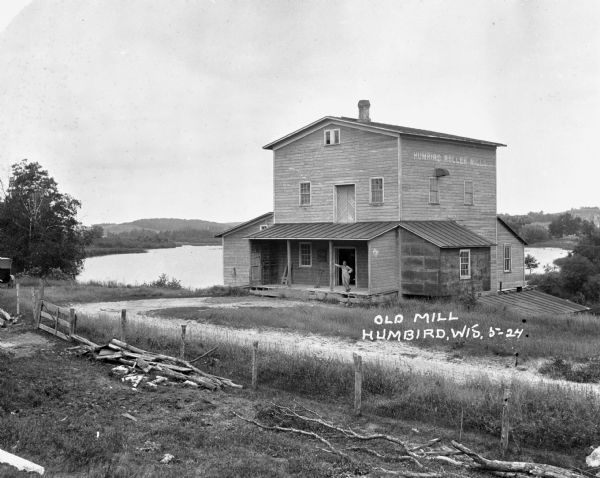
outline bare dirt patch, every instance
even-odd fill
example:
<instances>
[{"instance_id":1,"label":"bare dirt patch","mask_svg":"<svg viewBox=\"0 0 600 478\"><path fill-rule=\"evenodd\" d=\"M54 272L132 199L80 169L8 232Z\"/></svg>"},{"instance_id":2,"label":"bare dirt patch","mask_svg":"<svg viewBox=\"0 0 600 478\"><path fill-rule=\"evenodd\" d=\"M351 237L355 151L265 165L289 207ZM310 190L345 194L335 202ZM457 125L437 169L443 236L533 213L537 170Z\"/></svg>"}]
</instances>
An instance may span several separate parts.
<instances>
[{"instance_id":1,"label":"bare dirt patch","mask_svg":"<svg viewBox=\"0 0 600 478\"><path fill-rule=\"evenodd\" d=\"M48 349L53 347L54 343L39 334L31 332L15 332L8 330L0 330L0 354L5 353L15 358L19 358L31 356L38 351Z\"/></svg>"}]
</instances>

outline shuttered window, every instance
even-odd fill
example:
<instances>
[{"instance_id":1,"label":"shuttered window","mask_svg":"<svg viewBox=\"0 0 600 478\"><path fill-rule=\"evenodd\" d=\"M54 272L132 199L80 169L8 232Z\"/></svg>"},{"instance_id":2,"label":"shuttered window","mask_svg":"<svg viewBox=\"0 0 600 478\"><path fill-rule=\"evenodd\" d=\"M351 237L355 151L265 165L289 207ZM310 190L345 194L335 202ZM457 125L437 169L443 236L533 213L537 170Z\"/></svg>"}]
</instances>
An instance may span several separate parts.
<instances>
[{"instance_id":1,"label":"shuttered window","mask_svg":"<svg viewBox=\"0 0 600 478\"><path fill-rule=\"evenodd\" d=\"M471 180L465 180L464 185L464 204L467 205L473 205L474 203L473 181Z\"/></svg>"},{"instance_id":2,"label":"shuttered window","mask_svg":"<svg viewBox=\"0 0 600 478\"><path fill-rule=\"evenodd\" d=\"M332 129L330 130L325 130L324 133L324 144L327 145L333 145L340 144L340 130L338 129Z\"/></svg>"},{"instance_id":3,"label":"shuttered window","mask_svg":"<svg viewBox=\"0 0 600 478\"><path fill-rule=\"evenodd\" d=\"M309 182L301 182L300 185L300 205L303 206L307 206L311 204L311 183Z\"/></svg>"},{"instance_id":4,"label":"shuttered window","mask_svg":"<svg viewBox=\"0 0 600 478\"><path fill-rule=\"evenodd\" d=\"M382 204L384 201L384 189L383 178L371 178L370 183L370 192L371 190L370 199L372 204Z\"/></svg>"},{"instance_id":5,"label":"shuttered window","mask_svg":"<svg viewBox=\"0 0 600 478\"><path fill-rule=\"evenodd\" d=\"M470 249L460 250L459 260L460 270L460 279L470 279L471 275L470 254Z\"/></svg>"},{"instance_id":6,"label":"shuttered window","mask_svg":"<svg viewBox=\"0 0 600 478\"><path fill-rule=\"evenodd\" d=\"M439 204L439 188L438 190L439 185L438 178L434 177L430 177L432 178L429 178L429 204Z\"/></svg>"},{"instance_id":7,"label":"shuttered window","mask_svg":"<svg viewBox=\"0 0 600 478\"><path fill-rule=\"evenodd\" d=\"M300 267L311 267L312 263L312 248L311 243L300 243L300 252L299 263Z\"/></svg>"},{"instance_id":8,"label":"shuttered window","mask_svg":"<svg viewBox=\"0 0 600 478\"><path fill-rule=\"evenodd\" d=\"M511 272L512 263L511 258L511 248L510 244L505 244L504 247L504 272Z\"/></svg>"}]
</instances>

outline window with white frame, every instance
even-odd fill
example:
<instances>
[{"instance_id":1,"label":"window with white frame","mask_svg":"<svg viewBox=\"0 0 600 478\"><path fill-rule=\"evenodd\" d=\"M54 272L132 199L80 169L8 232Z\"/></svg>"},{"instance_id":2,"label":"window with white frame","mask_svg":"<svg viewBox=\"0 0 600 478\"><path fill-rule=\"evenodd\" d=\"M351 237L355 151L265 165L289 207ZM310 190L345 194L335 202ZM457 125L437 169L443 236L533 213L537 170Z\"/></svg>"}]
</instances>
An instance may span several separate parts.
<instances>
[{"instance_id":1,"label":"window with white frame","mask_svg":"<svg viewBox=\"0 0 600 478\"><path fill-rule=\"evenodd\" d=\"M460 275L460 279L471 279L470 249L464 249L460 250L459 257Z\"/></svg>"},{"instance_id":2,"label":"window with white frame","mask_svg":"<svg viewBox=\"0 0 600 478\"><path fill-rule=\"evenodd\" d=\"M268 228L268 225L267 224L263 224L259 226L259 230L262 231Z\"/></svg>"},{"instance_id":3,"label":"window with white frame","mask_svg":"<svg viewBox=\"0 0 600 478\"><path fill-rule=\"evenodd\" d=\"M429 180L429 204L439 204L439 182L437 177L430 177Z\"/></svg>"},{"instance_id":4,"label":"window with white frame","mask_svg":"<svg viewBox=\"0 0 600 478\"><path fill-rule=\"evenodd\" d=\"M309 182L301 182L300 185L300 205L303 206L307 206L311 204L311 183Z\"/></svg>"},{"instance_id":5,"label":"window with white frame","mask_svg":"<svg viewBox=\"0 0 600 478\"><path fill-rule=\"evenodd\" d=\"M300 267L311 267L312 263L312 247L311 243L300 243L299 256L299 263Z\"/></svg>"},{"instance_id":6,"label":"window with white frame","mask_svg":"<svg viewBox=\"0 0 600 478\"><path fill-rule=\"evenodd\" d=\"M329 129L324 131L324 144L327 145L333 145L340 144L340 129Z\"/></svg>"},{"instance_id":7,"label":"window with white frame","mask_svg":"<svg viewBox=\"0 0 600 478\"><path fill-rule=\"evenodd\" d=\"M467 205L473 205L474 203L474 198L473 181L471 180L465 180L464 183L464 204Z\"/></svg>"},{"instance_id":8,"label":"window with white frame","mask_svg":"<svg viewBox=\"0 0 600 478\"><path fill-rule=\"evenodd\" d=\"M511 272L512 263L511 256L511 245L509 244L505 244L504 247L504 272Z\"/></svg>"},{"instance_id":9,"label":"window with white frame","mask_svg":"<svg viewBox=\"0 0 600 478\"><path fill-rule=\"evenodd\" d=\"M382 204L384 201L384 181L382 177L377 178L370 178L370 202L373 204Z\"/></svg>"}]
</instances>

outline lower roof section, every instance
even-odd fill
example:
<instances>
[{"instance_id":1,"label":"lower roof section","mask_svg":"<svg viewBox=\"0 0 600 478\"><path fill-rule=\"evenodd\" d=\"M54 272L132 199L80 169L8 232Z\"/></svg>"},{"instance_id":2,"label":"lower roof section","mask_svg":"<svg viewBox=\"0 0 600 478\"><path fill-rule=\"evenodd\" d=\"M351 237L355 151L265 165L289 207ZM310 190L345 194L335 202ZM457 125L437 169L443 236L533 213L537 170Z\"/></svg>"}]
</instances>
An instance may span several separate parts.
<instances>
[{"instance_id":1,"label":"lower roof section","mask_svg":"<svg viewBox=\"0 0 600 478\"><path fill-rule=\"evenodd\" d=\"M319 240L370 240L398 227L399 222L367 222L345 223L284 223L276 224L264 230L246 236L251 239L264 239Z\"/></svg>"},{"instance_id":2,"label":"lower roof section","mask_svg":"<svg viewBox=\"0 0 600 478\"><path fill-rule=\"evenodd\" d=\"M480 247L489 247L495 244L453 221L394 221L390 222L324 223L281 223L251 234L245 237L254 240L326 240L349 241L353 240L366 241L373 239L397 228L402 228L441 248Z\"/></svg>"},{"instance_id":3,"label":"lower roof section","mask_svg":"<svg viewBox=\"0 0 600 478\"><path fill-rule=\"evenodd\" d=\"M563 314L589 311L591 308L575 303L547 294L537 290L524 290L521 292L512 292L489 295L479 298L478 301L486 305L504 307L508 308L527 315L533 315L543 313Z\"/></svg>"}]
</instances>

